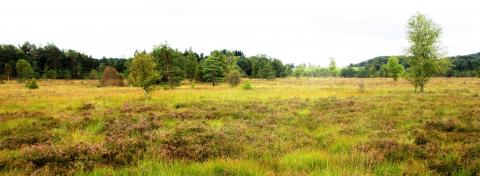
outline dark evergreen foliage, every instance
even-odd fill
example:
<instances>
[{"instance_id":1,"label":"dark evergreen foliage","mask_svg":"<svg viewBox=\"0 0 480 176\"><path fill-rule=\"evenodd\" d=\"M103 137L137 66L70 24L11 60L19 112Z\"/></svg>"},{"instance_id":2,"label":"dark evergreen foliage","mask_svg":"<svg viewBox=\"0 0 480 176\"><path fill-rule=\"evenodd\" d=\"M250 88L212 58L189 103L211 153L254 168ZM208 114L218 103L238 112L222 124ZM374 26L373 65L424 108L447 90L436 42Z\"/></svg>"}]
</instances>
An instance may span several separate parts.
<instances>
[{"instance_id":1,"label":"dark evergreen foliage","mask_svg":"<svg viewBox=\"0 0 480 176\"><path fill-rule=\"evenodd\" d=\"M79 79L88 78L90 71L94 69L103 72L103 68L107 66L113 67L120 72L124 72L126 69L126 63L127 59L117 58L106 58L96 59L83 53L71 49L63 50L52 44L48 44L45 46L37 46L28 42L26 42L19 46L0 44L0 73L3 74L10 70L5 70L5 64L12 66L10 72L11 73L10 77L18 77L16 68L15 66L19 59L27 60L33 69L33 77L40 78Z\"/></svg>"}]
</instances>

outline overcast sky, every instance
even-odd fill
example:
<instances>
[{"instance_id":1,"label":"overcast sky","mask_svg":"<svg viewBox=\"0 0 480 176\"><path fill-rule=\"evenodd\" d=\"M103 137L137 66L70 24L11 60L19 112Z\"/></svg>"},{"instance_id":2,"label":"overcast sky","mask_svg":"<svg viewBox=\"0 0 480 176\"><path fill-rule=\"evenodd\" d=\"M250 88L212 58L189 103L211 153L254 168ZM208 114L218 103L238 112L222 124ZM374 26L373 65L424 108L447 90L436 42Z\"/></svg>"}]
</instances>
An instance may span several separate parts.
<instances>
[{"instance_id":1,"label":"overcast sky","mask_svg":"<svg viewBox=\"0 0 480 176\"><path fill-rule=\"evenodd\" d=\"M220 0L67 0L5 0L0 7L0 43L17 45L27 41L42 45L53 43L64 49L74 49L96 57L131 57L135 50L150 50L153 46L167 41L173 47L182 50L189 48L206 54L215 49L240 49L247 55L266 54L280 59L287 63L311 63L326 66L330 57L334 57L340 66L356 63L379 55L401 55L408 45L405 29L408 18L418 11L426 15L443 28L442 43L448 55L456 55L480 52L480 1L474 0L341 0L320 1L292 0L287 1L277 0L262 1L258 0L244 0L238 1Z\"/></svg>"}]
</instances>

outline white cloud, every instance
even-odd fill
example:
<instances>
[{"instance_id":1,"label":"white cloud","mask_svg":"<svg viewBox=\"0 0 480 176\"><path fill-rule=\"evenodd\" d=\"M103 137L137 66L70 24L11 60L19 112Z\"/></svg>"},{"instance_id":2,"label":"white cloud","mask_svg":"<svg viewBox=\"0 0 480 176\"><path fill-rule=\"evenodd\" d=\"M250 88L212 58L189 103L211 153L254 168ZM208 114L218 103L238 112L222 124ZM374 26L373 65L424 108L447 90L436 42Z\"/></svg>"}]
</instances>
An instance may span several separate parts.
<instances>
[{"instance_id":1,"label":"white cloud","mask_svg":"<svg viewBox=\"0 0 480 176\"><path fill-rule=\"evenodd\" d=\"M48 0L42 1L28 0L4 1L0 7L0 43L20 44L26 41L39 44L54 43L62 48L72 48L97 57L107 56L112 57L131 56L135 50L150 50L154 45L167 41L173 46L182 50L191 47L196 51L206 53L215 49L241 49L248 55L262 53L279 58L286 62L327 65L329 57L335 57L340 65L358 62L375 56L401 54L408 45L405 34L405 26L409 17L418 11L424 13L442 26L444 32L442 42L450 55L467 54L480 51L476 44L480 42L480 20L480 12L476 9L480 3L473 0L442 1L430 0L412 0L396 1L374 0L342 0L320 1L307 0L287 1L271 0L267 1L249 0L240 1L220 0L165 0L161 1L149 0Z\"/></svg>"}]
</instances>

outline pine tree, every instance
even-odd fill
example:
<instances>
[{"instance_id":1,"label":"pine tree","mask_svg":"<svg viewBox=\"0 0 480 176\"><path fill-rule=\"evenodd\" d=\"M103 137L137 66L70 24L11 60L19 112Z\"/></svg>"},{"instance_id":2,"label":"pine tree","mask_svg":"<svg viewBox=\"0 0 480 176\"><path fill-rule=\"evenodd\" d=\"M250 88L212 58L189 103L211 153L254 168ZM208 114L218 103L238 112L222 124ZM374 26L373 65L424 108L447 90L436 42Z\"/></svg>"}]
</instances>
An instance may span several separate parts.
<instances>
[{"instance_id":1,"label":"pine tree","mask_svg":"<svg viewBox=\"0 0 480 176\"><path fill-rule=\"evenodd\" d=\"M205 81L213 82L212 83L212 85L215 86L217 82L222 80L224 76L224 73L226 65L225 57L219 52L215 51L211 53L211 54L205 61L203 69L203 76Z\"/></svg>"},{"instance_id":2,"label":"pine tree","mask_svg":"<svg viewBox=\"0 0 480 176\"><path fill-rule=\"evenodd\" d=\"M18 78L22 81L26 79L30 79L32 78L34 74L33 69L30 63L24 59L21 59L17 61L16 66L17 74Z\"/></svg>"},{"instance_id":3,"label":"pine tree","mask_svg":"<svg viewBox=\"0 0 480 176\"><path fill-rule=\"evenodd\" d=\"M192 50L188 50L190 51L185 52L186 61L185 68L184 67L186 77L190 82L191 84L195 78L197 69L197 56Z\"/></svg>"},{"instance_id":4,"label":"pine tree","mask_svg":"<svg viewBox=\"0 0 480 176\"><path fill-rule=\"evenodd\" d=\"M179 85L182 80L184 79L185 73L182 69L185 67L185 58L182 53L172 48L166 44L163 44L154 48L151 55L155 58L157 69L159 73L160 79L160 83L170 88L174 88L174 87Z\"/></svg>"}]
</instances>

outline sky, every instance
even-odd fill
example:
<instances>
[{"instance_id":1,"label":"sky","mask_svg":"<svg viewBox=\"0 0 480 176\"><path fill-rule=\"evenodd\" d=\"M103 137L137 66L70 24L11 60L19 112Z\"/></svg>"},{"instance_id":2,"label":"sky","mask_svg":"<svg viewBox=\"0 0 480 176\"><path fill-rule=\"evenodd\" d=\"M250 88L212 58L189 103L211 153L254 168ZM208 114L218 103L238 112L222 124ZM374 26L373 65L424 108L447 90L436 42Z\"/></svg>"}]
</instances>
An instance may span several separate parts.
<instances>
[{"instance_id":1,"label":"sky","mask_svg":"<svg viewBox=\"0 0 480 176\"><path fill-rule=\"evenodd\" d=\"M197 52L206 54L215 49L241 50L248 56L259 54L264 54L280 59L285 63L299 64L303 63L327 66L330 58L335 58L339 66L345 66L351 63L357 63L377 56L390 55L402 55L409 44L406 38L406 25L409 18L417 12L424 14L442 27L443 31L441 39L442 46L448 55L460 55L480 52L480 1L476 0L309 0L243 0L239 1L225 0L41 0L5 0L0 7L0 43L18 45L27 41L39 45L53 43L63 49L73 49L97 57L131 57L136 50L150 50L155 46L166 42L171 46L180 50L191 48Z\"/></svg>"}]
</instances>

